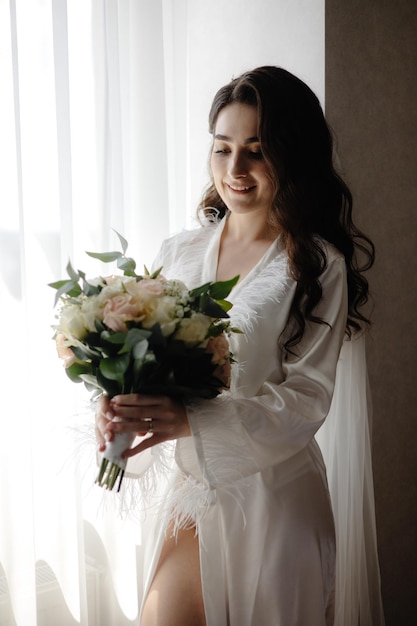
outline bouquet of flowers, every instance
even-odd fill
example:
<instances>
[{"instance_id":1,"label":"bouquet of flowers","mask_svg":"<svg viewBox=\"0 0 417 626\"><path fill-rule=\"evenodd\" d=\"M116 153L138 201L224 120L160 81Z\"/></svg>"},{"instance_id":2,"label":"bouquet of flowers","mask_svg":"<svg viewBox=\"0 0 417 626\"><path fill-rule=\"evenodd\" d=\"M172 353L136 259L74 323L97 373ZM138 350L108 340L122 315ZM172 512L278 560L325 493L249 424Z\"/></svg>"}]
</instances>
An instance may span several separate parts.
<instances>
[{"instance_id":1,"label":"bouquet of flowers","mask_svg":"<svg viewBox=\"0 0 417 626\"><path fill-rule=\"evenodd\" d=\"M88 281L84 272L75 270L69 261L67 267L68 279L49 284L57 290L55 304L59 304L58 324L54 326L58 354L63 360L67 375L74 382L83 382L94 398L104 392L111 396L128 393L159 394L183 397L213 398L229 386L230 366L233 358L229 350L228 335L239 330L232 327L227 311L232 307L226 299L239 277L223 282L207 283L190 291L181 281L164 279L160 269L151 274L146 269L143 276L135 273L136 263L132 258L126 257L127 241L117 232L123 252L86 253L103 262L116 262L123 275L96 278ZM122 433L106 446L97 480L98 485L112 489L118 479L120 488L126 464L120 455L132 445L135 435Z\"/></svg>"}]
</instances>

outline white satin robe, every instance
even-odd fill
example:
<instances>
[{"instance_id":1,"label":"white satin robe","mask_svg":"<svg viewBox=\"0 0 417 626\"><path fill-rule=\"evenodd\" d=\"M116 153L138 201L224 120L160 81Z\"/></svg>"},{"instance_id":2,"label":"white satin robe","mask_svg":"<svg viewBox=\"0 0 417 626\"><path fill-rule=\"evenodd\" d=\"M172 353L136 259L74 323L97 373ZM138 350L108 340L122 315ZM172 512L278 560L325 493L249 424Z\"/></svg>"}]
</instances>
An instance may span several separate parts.
<instances>
[{"instance_id":1,"label":"white satin robe","mask_svg":"<svg viewBox=\"0 0 417 626\"><path fill-rule=\"evenodd\" d=\"M200 544L201 574L207 626L329 626L332 622L335 575L335 532L323 458L314 437L329 410L334 386L336 367L345 331L347 312L346 268L342 254L326 243L327 266L321 277L323 296L316 312L327 324L308 323L302 342L296 347L300 357L284 358L279 339L286 326L296 284L288 275L287 259L279 237L248 275L237 284L228 298L234 304L230 313L233 323L244 332L232 336L231 347L238 364L233 367L231 390L214 399L193 402L186 406L193 436L176 441L175 470L187 478L183 505L180 498L176 503L178 511L183 506L195 520ZM223 222L184 232L164 242L155 266L162 266L165 277L182 279L190 289L215 278ZM151 582L159 556L164 530L161 526L158 539L149 549L147 587Z\"/></svg>"}]
</instances>

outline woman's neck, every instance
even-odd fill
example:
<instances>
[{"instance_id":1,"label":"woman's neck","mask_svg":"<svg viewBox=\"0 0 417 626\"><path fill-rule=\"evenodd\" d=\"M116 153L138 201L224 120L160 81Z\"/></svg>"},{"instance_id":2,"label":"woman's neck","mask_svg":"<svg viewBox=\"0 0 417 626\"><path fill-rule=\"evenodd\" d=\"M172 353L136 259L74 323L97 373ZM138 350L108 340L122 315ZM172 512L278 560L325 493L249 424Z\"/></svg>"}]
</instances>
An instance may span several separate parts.
<instances>
[{"instance_id":1,"label":"woman's neck","mask_svg":"<svg viewBox=\"0 0 417 626\"><path fill-rule=\"evenodd\" d=\"M243 244L249 244L256 241L272 241L278 236L278 230L273 228L267 221L263 215L258 216L253 214L248 215L230 214L225 225L222 238L226 238L230 241Z\"/></svg>"},{"instance_id":2,"label":"woman's neck","mask_svg":"<svg viewBox=\"0 0 417 626\"><path fill-rule=\"evenodd\" d=\"M263 256L278 234L267 224L265 219L258 221L253 214L250 215L230 215L225 223L220 242L217 270L217 280L228 280L236 275L240 276L239 282L244 279Z\"/></svg>"}]
</instances>

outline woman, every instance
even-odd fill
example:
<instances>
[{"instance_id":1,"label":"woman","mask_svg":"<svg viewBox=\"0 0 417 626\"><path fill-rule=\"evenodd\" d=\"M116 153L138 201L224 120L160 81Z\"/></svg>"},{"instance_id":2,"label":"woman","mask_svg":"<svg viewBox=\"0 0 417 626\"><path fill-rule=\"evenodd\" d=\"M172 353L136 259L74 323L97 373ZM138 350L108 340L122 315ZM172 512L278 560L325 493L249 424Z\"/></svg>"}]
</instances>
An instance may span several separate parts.
<instances>
[{"instance_id":1,"label":"woman","mask_svg":"<svg viewBox=\"0 0 417 626\"><path fill-rule=\"evenodd\" d=\"M324 464L314 437L329 411L340 350L345 336L356 332L368 321L359 308L367 301L368 285L361 272L373 264L373 244L353 226L351 215L351 195L332 164L332 139L316 96L304 83L283 69L263 66L230 82L215 95L209 118L213 141L210 159L212 182L200 203L206 225L166 240L155 265L162 265L164 276L182 279L190 289L206 281L240 277L230 296L232 322L244 332L230 339L238 365L233 368L231 390L213 399L184 404L171 398L128 395L102 400L97 416L97 435L101 449L116 431L144 432L150 424L154 435L125 453L129 457L169 440L176 440L174 495L186 483L187 516L181 508L186 506L179 498L155 548L141 619L141 626L189 625L196 626L321 626L334 624L335 532ZM361 250L362 268L357 264L357 250ZM193 522L181 524L183 516Z\"/></svg>"}]
</instances>

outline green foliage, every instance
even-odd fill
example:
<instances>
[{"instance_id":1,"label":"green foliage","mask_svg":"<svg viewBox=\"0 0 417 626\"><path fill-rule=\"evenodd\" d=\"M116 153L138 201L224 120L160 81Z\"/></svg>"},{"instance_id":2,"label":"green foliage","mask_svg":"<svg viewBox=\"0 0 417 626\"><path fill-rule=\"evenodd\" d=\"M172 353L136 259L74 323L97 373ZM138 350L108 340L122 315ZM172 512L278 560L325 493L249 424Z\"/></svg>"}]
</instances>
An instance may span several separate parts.
<instances>
[{"instance_id":1,"label":"green foliage","mask_svg":"<svg viewBox=\"0 0 417 626\"><path fill-rule=\"evenodd\" d=\"M220 281L213 283L207 283L190 291L190 296L195 302L198 311L211 317L225 318L228 317L227 311L231 310L232 304L226 298L239 280L239 276L235 276L234 278L227 281Z\"/></svg>"},{"instance_id":2,"label":"green foliage","mask_svg":"<svg viewBox=\"0 0 417 626\"><path fill-rule=\"evenodd\" d=\"M87 281L85 273L79 270L75 270L69 260L66 269L70 279L55 281L47 285L57 290L54 305L55 306L61 298L66 296L75 298L82 294L89 296L99 294L103 287L103 284L96 285ZM135 273L136 265L135 259L124 256L127 250L128 244L127 240L116 231L114 231L118 237L122 247L122 252L118 251L104 252L86 252L87 255L104 263L108 263L116 261L118 269L122 270L124 275L135 277L140 280L144 277ZM150 276L152 278L157 277L162 269L162 267ZM149 274L145 267L145 275ZM105 279L101 279L103 283Z\"/></svg>"},{"instance_id":3,"label":"green foliage","mask_svg":"<svg viewBox=\"0 0 417 626\"><path fill-rule=\"evenodd\" d=\"M107 263L115 261L119 259L124 258L123 257L122 253L117 251L100 253L90 252L87 251L86 254L91 257L99 260L102 262Z\"/></svg>"},{"instance_id":4,"label":"green foliage","mask_svg":"<svg viewBox=\"0 0 417 626\"><path fill-rule=\"evenodd\" d=\"M66 369L66 373L73 382L82 382L81 375L86 375L91 373L91 365L87 362L79 362L81 363L76 362Z\"/></svg>"},{"instance_id":5,"label":"green foliage","mask_svg":"<svg viewBox=\"0 0 417 626\"><path fill-rule=\"evenodd\" d=\"M114 357L110 357L100 360L99 367L101 373L105 378L116 381L123 385L125 375L130 363L130 355L127 353L123 354L120 354Z\"/></svg>"}]
</instances>

